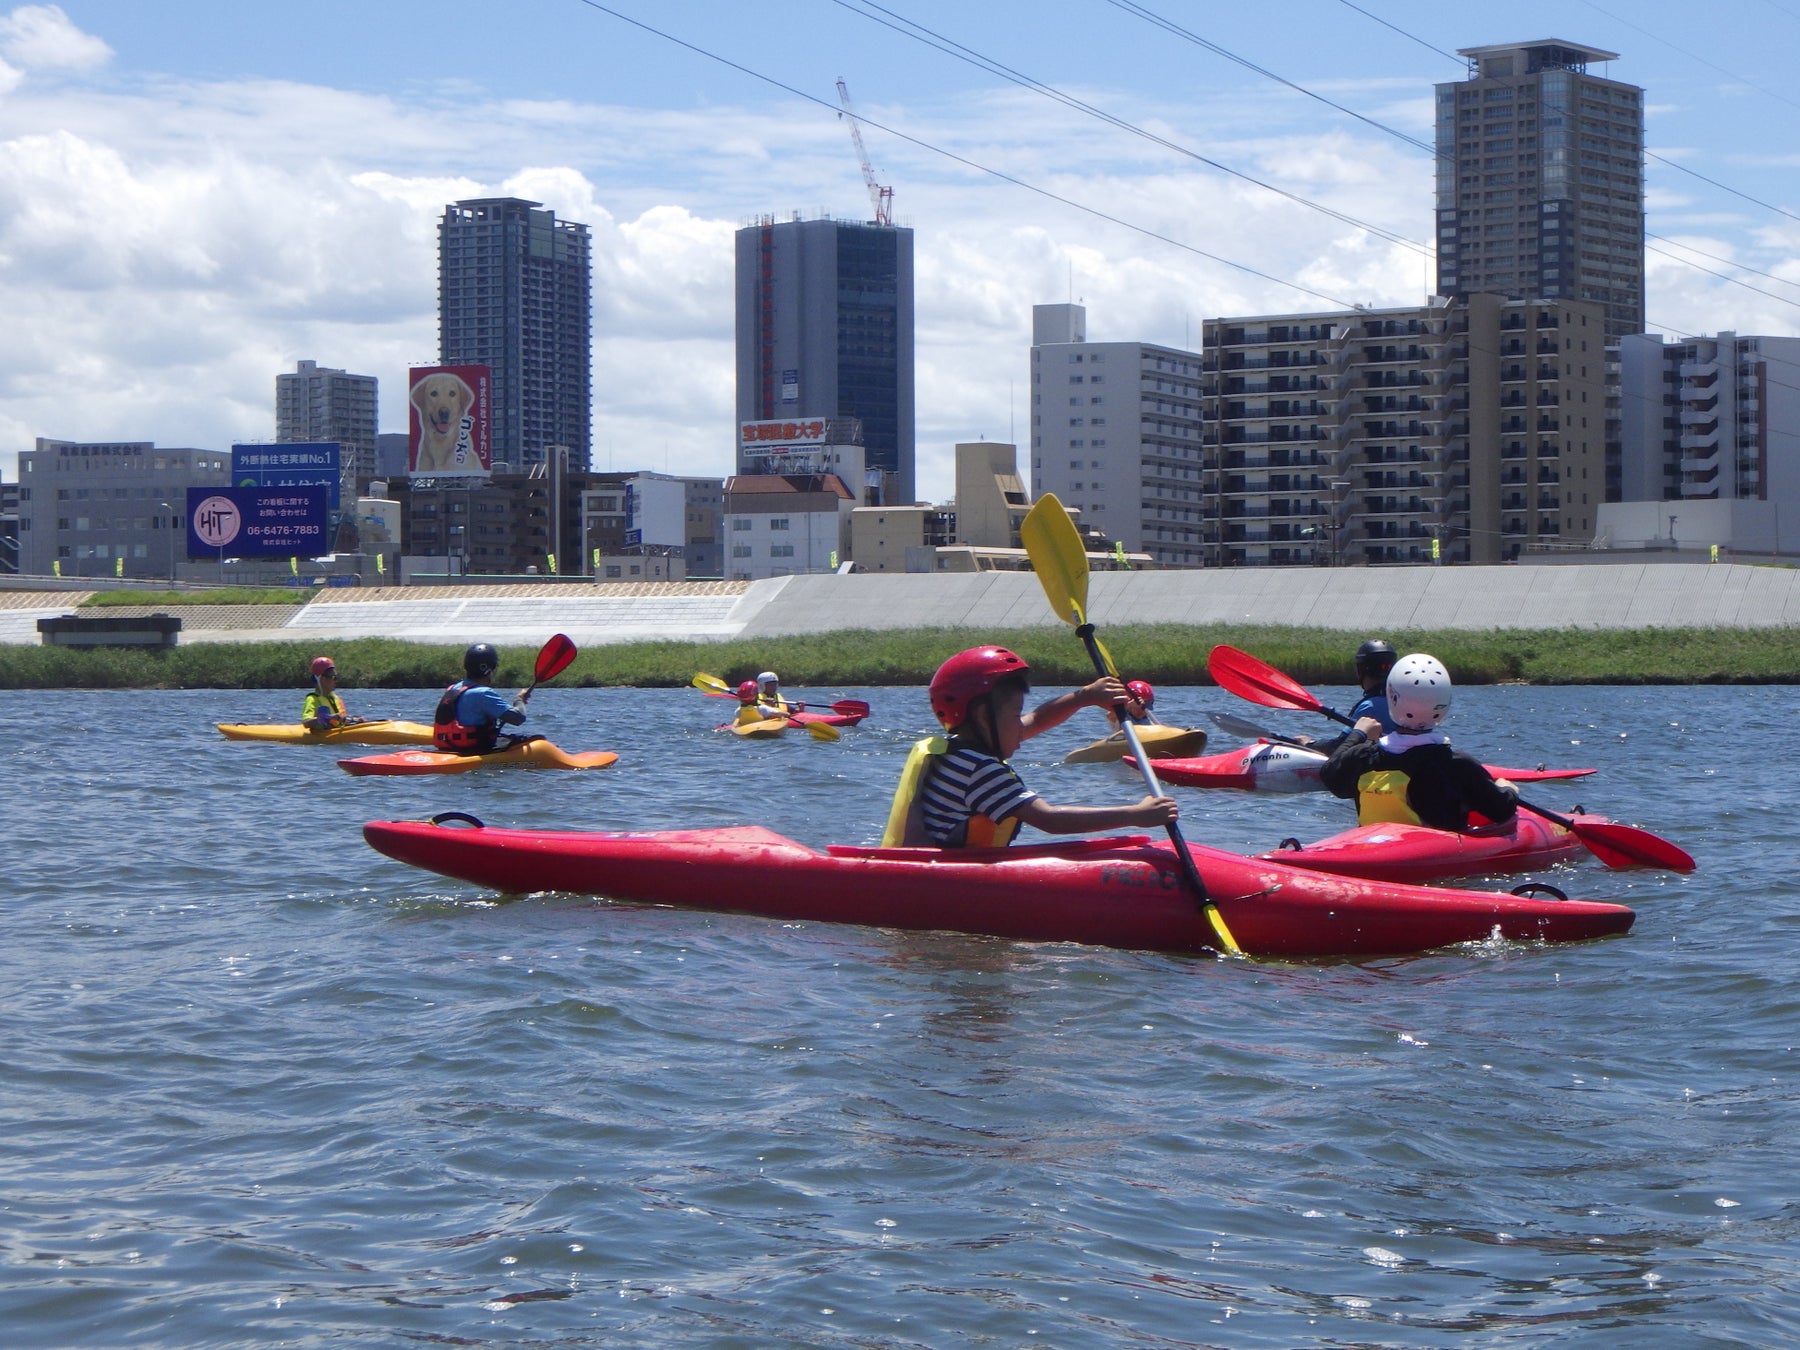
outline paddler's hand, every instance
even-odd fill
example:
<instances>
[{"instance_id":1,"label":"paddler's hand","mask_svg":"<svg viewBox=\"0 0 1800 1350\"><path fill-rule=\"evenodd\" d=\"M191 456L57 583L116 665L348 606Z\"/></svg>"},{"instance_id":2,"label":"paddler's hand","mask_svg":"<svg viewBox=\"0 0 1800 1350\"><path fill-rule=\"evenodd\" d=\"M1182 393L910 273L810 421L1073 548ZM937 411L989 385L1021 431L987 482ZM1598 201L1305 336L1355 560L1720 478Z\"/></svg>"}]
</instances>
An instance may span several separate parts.
<instances>
[{"instance_id":1,"label":"paddler's hand","mask_svg":"<svg viewBox=\"0 0 1800 1350\"><path fill-rule=\"evenodd\" d=\"M1375 718L1366 716L1357 720L1354 729L1363 734L1366 739L1372 741L1377 740L1384 734L1381 722Z\"/></svg>"},{"instance_id":2,"label":"paddler's hand","mask_svg":"<svg viewBox=\"0 0 1800 1350\"><path fill-rule=\"evenodd\" d=\"M1130 702L1131 696L1124 682L1115 676L1105 676L1081 688L1079 701L1082 706L1111 707Z\"/></svg>"},{"instance_id":3,"label":"paddler's hand","mask_svg":"<svg viewBox=\"0 0 1800 1350\"><path fill-rule=\"evenodd\" d=\"M1141 818L1137 823L1148 826L1166 826L1176 821L1179 814L1179 807L1174 799L1166 796L1145 796L1134 808Z\"/></svg>"}]
</instances>

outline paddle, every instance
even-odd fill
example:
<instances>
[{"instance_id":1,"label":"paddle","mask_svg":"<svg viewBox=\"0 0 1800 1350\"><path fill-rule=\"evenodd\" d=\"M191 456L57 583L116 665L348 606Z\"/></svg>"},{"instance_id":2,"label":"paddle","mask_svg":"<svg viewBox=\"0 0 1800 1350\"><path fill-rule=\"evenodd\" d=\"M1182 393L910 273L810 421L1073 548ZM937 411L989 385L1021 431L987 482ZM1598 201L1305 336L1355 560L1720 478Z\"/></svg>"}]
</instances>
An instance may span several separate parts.
<instances>
[{"instance_id":1,"label":"paddle","mask_svg":"<svg viewBox=\"0 0 1800 1350\"><path fill-rule=\"evenodd\" d=\"M521 701L528 701L530 695L538 684L552 679L568 667L578 655L578 648L570 638L563 634L554 634L541 648L534 665L534 679L519 695Z\"/></svg>"},{"instance_id":2,"label":"paddle","mask_svg":"<svg viewBox=\"0 0 1800 1350\"><path fill-rule=\"evenodd\" d=\"M804 721L789 714L785 714L789 725L804 727L813 739L832 743L841 739L841 734L836 728L824 723ZM719 677L704 673L697 673L691 681L692 686L714 696L736 697L735 691ZM733 724L727 723L722 729L733 728Z\"/></svg>"},{"instance_id":3,"label":"paddle","mask_svg":"<svg viewBox=\"0 0 1800 1350\"><path fill-rule=\"evenodd\" d=\"M1692 857L1676 845L1643 829L1609 822L1582 822L1553 812L1519 798L1516 805L1571 831L1597 858L1610 868L1641 866L1686 872L1696 867ZM1267 706L1323 713L1339 721L1349 720L1322 705L1310 692L1280 671L1235 648L1220 645L1209 658L1209 671L1222 686L1246 699Z\"/></svg>"},{"instance_id":4,"label":"paddle","mask_svg":"<svg viewBox=\"0 0 1800 1350\"><path fill-rule=\"evenodd\" d=\"M1301 742L1295 738L1277 733L1229 713L1216 711L1208 713L1209 718L1221 729L1233 735L1276 743L1300 746Z\"/></svg>"},{"instance_id":5,"label":"paddle","mask_svg":"<svg viewBox=\"0 0 1800 1350\"><path fill-rule=\"evenodd\" d=\"M1038 499L1021 524L1021 539L1051 607L1065 621L1073 624L1098 674L1118 677L1118 671L1083 612L1087 598L1089 569L1086 552L1075 526L1054 494L1046 493ZM1177 823L1171 820L1165 826L1184 876L1222 945L1234 955L1243 953L1209 895ZM1137 735L1136 728L1122 703L1119 708L1121 728L1150 794L1159 797L1165 795Z\"/></svg>"},{"instance_id":6,"label":"paddle","mask_svg":"<svg viewBox=\"0 0 1800 1350\"><path fill-rule=\"evenodd\" d=\"M1220 687L1262 706L1320 713L1346 726L1354 726L1353 720L1341 713L1326 706L1289 676L1236 648L1222 644L1213 648L1208 658L1208 672Z\"/></svg>"}]
</instances>

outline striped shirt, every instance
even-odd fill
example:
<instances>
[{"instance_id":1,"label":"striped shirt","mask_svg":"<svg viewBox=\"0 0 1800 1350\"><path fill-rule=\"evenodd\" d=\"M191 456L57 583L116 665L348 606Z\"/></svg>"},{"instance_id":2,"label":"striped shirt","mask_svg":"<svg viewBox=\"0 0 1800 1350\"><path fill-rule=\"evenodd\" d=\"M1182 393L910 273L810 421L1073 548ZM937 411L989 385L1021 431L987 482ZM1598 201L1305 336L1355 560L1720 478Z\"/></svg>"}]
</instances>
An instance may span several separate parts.
<instances>
[{"instance_id":1,"label":"striped shirt","mask_svg":"<svg viewBox=\"0 0 1800 1350\"><path fill-rule=\"evenodd\" d=\"M1008 763L970 747L957 747L936 758L919 797L924 830L933 843L945 847L961 847L966 843L969 820L978 814L1000 823L1039 795L1027 788Z\"/></svg>"}]
</instances>

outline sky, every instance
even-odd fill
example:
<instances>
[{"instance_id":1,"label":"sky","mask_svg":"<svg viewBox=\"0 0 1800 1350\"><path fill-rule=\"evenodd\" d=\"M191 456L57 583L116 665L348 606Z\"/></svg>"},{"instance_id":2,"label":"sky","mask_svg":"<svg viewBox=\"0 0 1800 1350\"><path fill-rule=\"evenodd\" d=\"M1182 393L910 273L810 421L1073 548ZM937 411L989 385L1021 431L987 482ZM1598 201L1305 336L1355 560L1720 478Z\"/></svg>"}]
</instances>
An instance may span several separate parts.
<instances>
[{"instance_id":1,"label":"sky","mask_svg":"<svg viewBox=\"0 0 1800 1350\"><path fill-rule=\"evenodd\" d=\"M836 93L846 81L878 182L892 187L895 220L915 230L918 479L923 498L948 498L957 440L1027 438L1031 305L1084 303L1090 340L1197 346L1204 319L1421 303L1433 286L1430 146L1433 84L1464 77L1457 48L1553 37L1621 54L1594 71L1647 89L1648 323L1662 333L1800 334L1800 0L1720 0L1703 11L1670 1L1282 0L1256 6L1195 0L794 1L760 6L709 0L322 0L281 8L235 0L83 0L12 6L0 3L0 477L39 436L211 448L274 437L274 377L304 359L381 378L381 429L404 430L406 367L436 361L436 225L445 203L475 196L523 195L591 228L594 250L594 467L724 476L734 447L732 235L762 215L869 219L870 200Z\"/></svg>"}]
</instances>

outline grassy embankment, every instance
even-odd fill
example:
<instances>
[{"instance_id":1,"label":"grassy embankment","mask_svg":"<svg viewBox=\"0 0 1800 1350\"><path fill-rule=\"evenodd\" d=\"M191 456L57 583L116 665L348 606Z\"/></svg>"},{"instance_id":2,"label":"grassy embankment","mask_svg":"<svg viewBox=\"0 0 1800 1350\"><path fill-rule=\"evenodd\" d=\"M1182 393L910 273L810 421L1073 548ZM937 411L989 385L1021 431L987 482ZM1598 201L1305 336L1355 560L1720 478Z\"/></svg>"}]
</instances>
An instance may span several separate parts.
<instances>
[{"instance_id":1,"label":"grassy embankment","mask_svg":"<svg viewBox=\"0 0 1800 1350\"><path fill-rule=\"evenodd\" d=\"M1079 684L1092 677L1082 648L1067 628L976 633L954 629L845 632L717 643L645 642L587 647L556 683L566 686L680 687L702 670L734 683L771 667L791 689L924 684L943 658L979 640L1010 646L1030 663L1040 689ZM1401 652L1425 650L1443 659L1460 684L1800 683L1800 628L1758 630L1702 629L1390 632L1386 635ZM207 642L161 651L0 646L0 683L13 688L299 688L314 649L289 642ZM1353 684L1354 633L1280 627L1147 625L1101 629L1102 639L1127 675L1169 685L1207 683L1206 652L1221 641L1245 649L1309 685ZM335 658L344 688L436 688L460 674L461 649L377 638L323 644ZM505 649L497 685L521 686L529 681L534 650Z\"/></svg>"},{"instance_id":2,"label":"grassy embankment","mask_svg":"<svg viewBox=\"0 0 1800 1350\"><path fill-rule=\"evenodd\" d=\"M82 602L80 608L194 605L302 605L318 595L317 587L269 588L220 587L204 590L111 590L95 592Z\"/></svg>"}]
</instances>

